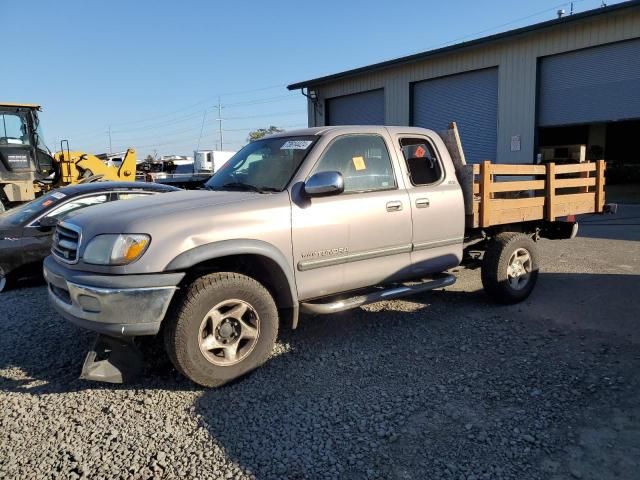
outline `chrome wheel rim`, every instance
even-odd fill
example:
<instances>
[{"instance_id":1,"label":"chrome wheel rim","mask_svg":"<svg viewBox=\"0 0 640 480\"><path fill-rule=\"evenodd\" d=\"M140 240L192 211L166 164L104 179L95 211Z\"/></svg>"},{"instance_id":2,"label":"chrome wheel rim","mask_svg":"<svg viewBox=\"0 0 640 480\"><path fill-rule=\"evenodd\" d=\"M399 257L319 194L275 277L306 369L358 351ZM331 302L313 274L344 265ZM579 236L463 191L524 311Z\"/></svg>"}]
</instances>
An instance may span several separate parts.
<instances>
[{"instance_id":1,"label":"chrome wheel rim","mask_svg":"<svg viewBox=\"0 0 640 480\"><path fill-rule=\"evenodd\" d=\"M236 364L242 361L252 352L256 345L260 334L260 323L258 314L254 307L243 300L235 299L230 299L219 303L206 314L200 325L198 340L200 351L209 362L217 366L228 366Z\"/></svg>"},{"instance_id":2,"label":"chrome wheel rim","mask_svg":"<svg viewBox=\"0 0 640 480\"><path fill-rule=\"evenodd\" d=\"M530 252L524 248L517 248L512 254L509 260L507 270L507 274L509 285L516 290L521 290L526 287L529 282L532 269L532 261Z\"/></svg>"}]
</instances>

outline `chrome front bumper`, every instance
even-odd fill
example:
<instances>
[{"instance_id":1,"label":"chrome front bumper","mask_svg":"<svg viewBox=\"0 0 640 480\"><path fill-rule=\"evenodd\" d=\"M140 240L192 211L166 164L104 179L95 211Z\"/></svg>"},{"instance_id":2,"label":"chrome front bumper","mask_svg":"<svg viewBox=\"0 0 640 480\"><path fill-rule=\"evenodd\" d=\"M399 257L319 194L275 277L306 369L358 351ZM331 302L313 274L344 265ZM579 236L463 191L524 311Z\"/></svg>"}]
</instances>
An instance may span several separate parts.
<instances>
[{"instance_id":1,"label":"chrome front bumper","mask_svg":"<svg viewBox=\"0 0 640 480\"><path fill-rule=\"evenodd\" d=\"M104 283L99 286L80 283L83 279L81 275L65 274L65 268L57 264L51 258L47 258L44 267L44 275L47 282L50 301L58 312L65 318L78 326L110 336L127 337L157 334L177 287L182 274L164 274L160 282L157 275L149 276L149 285L168 282L175 285L159 285L147 287L126 285L127 280L131 280L133 284L140 284L140 276L129 279L125 276L116 277L110 276L98 277L94 275L89 276L93 283ZM110 287L103 284L115 284Z\"/></svg>"}]
</instances>

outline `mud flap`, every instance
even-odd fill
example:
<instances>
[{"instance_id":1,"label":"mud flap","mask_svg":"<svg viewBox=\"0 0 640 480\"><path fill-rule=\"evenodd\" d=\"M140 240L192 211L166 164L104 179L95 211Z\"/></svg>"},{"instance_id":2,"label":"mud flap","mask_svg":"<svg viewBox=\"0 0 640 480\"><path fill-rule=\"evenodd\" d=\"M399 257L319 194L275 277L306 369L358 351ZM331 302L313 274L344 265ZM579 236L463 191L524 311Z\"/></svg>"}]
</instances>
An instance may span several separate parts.
<instances>
[{"instance_id":1,"label":"mud flap","mask_svg":"<svg viewBox=\"0 0 640 480\"><path fill-rule=\"evenodd\" d=\"M122 383L132 381L140 377L144 370L144 360L141 352L134 343L133 339L116 338L103 335L98 335L92 349L88 353L85 359L80 377L80 379L113 383Z\"/></svg>"}]
</instances>

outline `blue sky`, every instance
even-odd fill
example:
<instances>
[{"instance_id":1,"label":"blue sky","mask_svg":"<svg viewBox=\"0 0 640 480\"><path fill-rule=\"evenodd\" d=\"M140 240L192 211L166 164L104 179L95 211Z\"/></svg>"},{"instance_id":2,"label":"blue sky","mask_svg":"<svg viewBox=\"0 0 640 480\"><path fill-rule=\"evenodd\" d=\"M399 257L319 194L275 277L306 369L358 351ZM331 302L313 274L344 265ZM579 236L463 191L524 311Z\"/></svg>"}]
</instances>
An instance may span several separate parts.
<instances>
[{"instance_id":1,"label":"blue sky","mask_svg":"<svg viewBox=\"0 0 640 480\"><path fill-rule=\"evenodd\" d=\"M504 0L437 2L407 0L358 2L329 0L318 2L278 1L123 1L0 1L0 16L3 26L3 66L0 75L1 100L43 104L42 120L48 145L53 151L61 138L69 138L72 148L97 153L109 151L109 127L114 152L132 145L143 156L155 150L158 154L191 154L200 142L201 149L219 146L217 105L219 95L223 108L224 149L238 149L244 144L249 130L270 125L292 128L306 126L306 104L299 92L287 92L287 84L522 26L554 18L558 7L569 11L569 2L549 0L510 1ZM602 0L579 0L573 3L576 13L600 6Z\"/></svg>"}]
</instances>

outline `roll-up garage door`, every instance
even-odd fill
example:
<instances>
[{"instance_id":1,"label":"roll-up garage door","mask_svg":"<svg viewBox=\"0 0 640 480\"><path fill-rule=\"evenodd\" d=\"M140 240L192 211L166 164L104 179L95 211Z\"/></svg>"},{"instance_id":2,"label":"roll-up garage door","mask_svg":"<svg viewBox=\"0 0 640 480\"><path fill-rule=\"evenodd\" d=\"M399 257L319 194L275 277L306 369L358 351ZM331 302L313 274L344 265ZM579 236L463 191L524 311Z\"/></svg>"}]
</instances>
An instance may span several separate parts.
<instances>
[{"instance_id":1,"label":"roll-up garage door","mask_svg":"<svg viewBox=\"0 0 640 480\"><path fill-rule=\"evenodd\" d=\"M542 58L539 63L539 104L538 125L548 126L600 122L640 118L640 39L626 41Z\"/></svg>"},{"instance_id":2,"label":"roll-up garage door","mask_svg":"<svg viewBox=\"0 0 640 480\"><path fill-rule=\"evenodd\" d=\"M498 74L498 68L491 68L418 82L413 85L412 125L440 131L446 129L452 121L456 120L467 162L478 163L484 160L496 161L497 138Z\"/></svg>"},{"instance_id":3,"label":"roll-up garage door","mask_svg":"<svg viewBox=\"0 0 640 480\"><path fill-rule=\"evenodd\" d=\"M385 121L384 104L384 90L380 89L371 91L355 94L331 98L327 100L328 125L384 125Z\"/></svg>"}]
</instances>

